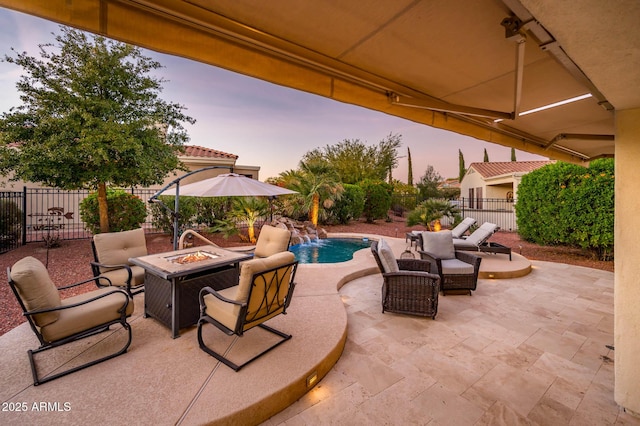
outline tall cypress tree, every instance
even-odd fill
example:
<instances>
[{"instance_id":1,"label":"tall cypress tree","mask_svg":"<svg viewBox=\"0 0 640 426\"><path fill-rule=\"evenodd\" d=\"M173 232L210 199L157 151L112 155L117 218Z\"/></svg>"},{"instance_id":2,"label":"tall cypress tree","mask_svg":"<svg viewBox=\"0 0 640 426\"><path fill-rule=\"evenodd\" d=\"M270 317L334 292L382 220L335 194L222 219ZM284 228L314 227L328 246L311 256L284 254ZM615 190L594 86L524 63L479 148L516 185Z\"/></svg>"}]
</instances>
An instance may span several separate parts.
<instances>
[{"instance_id":1,"label":"tall cypress tree","mask_svg":"<svg viewBox=\"0 0 640 426\"><path fill-rule=\"evenodd\" d=\"M462 153L460 149L459 150L459 182L463 182L462 181L466 173L465 161Z\"/></svg>"},{"instance_id":2,"label":"tall cypress tree","mask_svg":"<svg viewBox=\"0 0 640 426\"><path fill-rule=\"evenodd\" d=\"M407 180L408 185L413 186L413 181L412 162L411 155L409 146L408 148L407 146L408 160L408 182Z\"/></svg>"},{"instance_id":3,"label":"tall cypress tree","mask_svg":"<svg viewBox=\"0 0 640 426\"><path fill-rule=\"evenodd\" d=\"M516 158L515 148L512 147L511 150L511 160L512 162L516 162L517 161Z\"/></svg>"},{"instance_id":4,"label":"tall cypress tree","mask_svg":"<svg viewBox=\"0 0 640 426\"><path fill-rule=\"evenodd\" d=\"M483 162L489 162L489 159L488 154L486 148L484 150L484 157Z\"/></svg>"}]
</instances>

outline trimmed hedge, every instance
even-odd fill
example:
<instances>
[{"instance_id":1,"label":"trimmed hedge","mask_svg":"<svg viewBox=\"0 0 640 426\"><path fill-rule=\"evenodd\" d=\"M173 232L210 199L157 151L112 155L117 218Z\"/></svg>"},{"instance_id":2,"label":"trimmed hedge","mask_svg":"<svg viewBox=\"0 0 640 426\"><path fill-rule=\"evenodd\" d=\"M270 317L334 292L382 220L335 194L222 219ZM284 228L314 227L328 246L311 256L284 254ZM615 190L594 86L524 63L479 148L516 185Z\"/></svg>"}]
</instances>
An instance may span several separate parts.
<instances>
[{"instance_id":1,"label":"trimmed hedge","mask_svg":"<svg viewBox=\"0 0 640 426\"><path fill-rule=\"evenodd\" d=\"M518 188L518 198L516 206L518 232L523 239L542 245L567 245L592 251L597 258L604 260L613 258L614 236L614 159L600 159L592 162L588 168L566 163L558 162L536 170L524 176Z\"/></svg>"}]
</instances>

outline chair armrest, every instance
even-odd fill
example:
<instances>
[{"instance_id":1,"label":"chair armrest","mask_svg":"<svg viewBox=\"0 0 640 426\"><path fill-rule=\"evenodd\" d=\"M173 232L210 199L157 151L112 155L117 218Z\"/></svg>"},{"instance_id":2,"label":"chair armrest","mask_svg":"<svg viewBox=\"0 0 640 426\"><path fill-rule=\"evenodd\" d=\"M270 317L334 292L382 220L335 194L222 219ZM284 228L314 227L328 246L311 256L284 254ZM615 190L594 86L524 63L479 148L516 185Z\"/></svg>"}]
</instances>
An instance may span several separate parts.
<instances>
[{"instance_id":1,"label":"chair armrest","mask_svg":"<svg viewBox=\"0 0 640 426\"><path fill-rule=\"evenodd\" d=\"M401 271L397 272L391 272L382 274L384 278L392 279L395 277L405 277L412 276L423 279L435 279L439 280L441 278L437 274L433 274L428 272L418 271Z\"/></svg>"},{"instance_id":2,"label":"chair armrest","mask_svg":"<svg viewBox=\"0 0 640 426\"><path fill-rule=\"evenodd\" d=\"M401 271L417 271L430 272L431 264L429 261L422 259L404 259L400 258L402 259L397 259L398 266Z\"/></svg>"},{"instance_id":3,"label":"chair armrest","mask_svg":"<svg viewBox=\"0 0 640 426\"><path fill-rule=\"evenodd\" d=\"M96 279L101 280L105 280L109 281L107 286L112 286L112 283L110 279L106 277L102 276L96 276L98 277L93 277L82 281L71 284L63 287L59 287L58 290L63 290L71 288L85 284L90 282L94 282Z\"/></svg>"},{"instance_id":4,"label":"chair armrest","mask_svg":"<svg viewBox=\"0 0 640 426\"><path fill-rule=\"evenodd\" d=\"M421 250L417 250L420 255L422 260L426 260L435 262L440 261L442 260L433 254L432 253Z\"/></svg>"},{"instance_id":5,"label":"chair armrest","mask_svg":"<svg viewBox=\"0 0 640 426\"><path fill-rule=\"evenodd\" d=\"M406 286L423 286L434 287L436 294L439 290L440 284L440 279L439 275L425 272L415 271L411 272L407 271L402 271L398 272L394 272L382 274L386 286L388 287L397 285Z\"/></svg>"},{"instance_id":6,"label":"chair armrest","mask_svg":"<svg viewBox=\"0 0 640 426\"><path fill-rule=\"evenodd\" d=\"M101 274L100 268L104 268L112 270L119 269L126 269L128 274L127 282L130 283L131 279L132 279L133 275L130 265L126 264L103 264L95 261L91 261L90 264L92 268L95 278Z\"/></svg>"},{"instance_id":7,"label":"chair armrest","mask_svg":"<svg viewBox=\"0 0 640 426\"><path fill-rule=\"evenodd\" d=\"M120 293L124 295L126 300L123 306L123 312L125 312L130 300L128 294L124 291L120 289L113 289L113 290L103 293L99 295L83 301L71 305L59 306L54 308L40 309L31 311L27 311L23 313L24 316L40 314L41 313L53 312L68 309L73 308L84 305L108 296L115 293ZM86 282L93 281L92 279ZM72 286L68 286L67 288Z\"/></svg>"}]
</instances>

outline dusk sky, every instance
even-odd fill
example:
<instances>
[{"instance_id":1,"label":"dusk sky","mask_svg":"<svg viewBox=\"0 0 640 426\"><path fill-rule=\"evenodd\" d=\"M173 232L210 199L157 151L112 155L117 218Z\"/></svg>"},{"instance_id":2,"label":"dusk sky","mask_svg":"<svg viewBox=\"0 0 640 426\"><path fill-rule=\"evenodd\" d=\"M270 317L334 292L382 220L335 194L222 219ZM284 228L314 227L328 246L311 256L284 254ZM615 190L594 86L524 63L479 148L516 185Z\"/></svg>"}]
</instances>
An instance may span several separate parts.
<instances>
[{"instance_id":1,"label":"dusk sky","mask_svg":"<svg viewBox=\"0 0 640 426\"><path fill-rule=\"evenodd\" d=\"M338 143L346 139L359 140L369 145L376 145L389 134L400 134L403 142L398 154L405 157L409 147L412 155L414 183L423 175L429 164L444 178L458 177L458 150L462 150L467 168L473 162L482 162L485 147L491 161L510 161L511 148L499 146L370 110L283 87L200 63L145 50L146 54L165 66L158 74L168 81L161 95L164 100L179 103L187 108L185 112L196 120L195 124L186 126L191 139L189 144L203 146L238 155L237 165L260 166L260 181L298 167L299 160L308 150ZM10 48L39 57L38 44L54 42L52 33L59 33L57 24L0 7L0 58L10 53ZM23 71L18 65L0 62L0 114L21 103L15 85ZM408 169L406 158L400 158L398 167L393 172L393 177L406 182ZM546 159L537 155L516 151L517 161Z\"/></svg>"}]
</instances>

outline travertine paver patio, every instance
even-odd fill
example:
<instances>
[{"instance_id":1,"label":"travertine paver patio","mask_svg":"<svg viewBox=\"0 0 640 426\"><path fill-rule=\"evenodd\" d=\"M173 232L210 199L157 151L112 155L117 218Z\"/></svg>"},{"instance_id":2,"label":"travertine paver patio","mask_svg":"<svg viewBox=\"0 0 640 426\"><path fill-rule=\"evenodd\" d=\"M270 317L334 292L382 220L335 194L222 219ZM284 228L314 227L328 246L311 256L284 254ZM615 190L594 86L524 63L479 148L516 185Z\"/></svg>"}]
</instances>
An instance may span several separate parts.
<instances>
[{"instance_id":1,"label":"travertine paver patio","mask_svg":"<svg viewBox=\"0 0 640 426\"><path fill-rule=\"evenodd\" d=\"M302 265L298 273L298 287L288 315L274 319L276 327L292 333L294 338L236 374L198 349L194 330L185 330L179 339L170 339L168 330L155 321L141 317L142 295L136 296L136 312L132 320L134 340L129 352L118 358L35 388L32 384L25 350L36 346L35 338L24 324L0 338L0 398L4 403L27 402L28 412L0 412L1 424L202 424L209 423L248 424L264 421L265 425L328 424L576 424L640 424L640 420L622 412L613 400L613 352L605 346L613 343L613 273L546 262L534 262L533 270L528 276L506 280L481 279L473 296L441 296L436 321L380 312L381 276L377 272L369 250L357 252L354 261L338 265ZM218 334L213 337L231 350L244 350L260 341L260 336L245 335L240 341ZM304 382L312 371L330 371L317 386L305 395ZM119 336L115 334L97 337L88 349L97 350ZM31 408L38 402L60 403L61 410L36 411ZM64 352L43 365L46 369L68 360ZM389 239L398 255L405 249L404 239ZM343 354L333 368L329 369L347 339ZM267 421L269 413L285 408Z\"/></svg>"},{"instance_id":2,"label":"travertine paver patio","mask_svg":"<svg viewBox=\"0 0 640 426\"><path fill-rule=\"evenodd\" d=\"M613 352L607 346L613 344L613 273L547 262L533 262L533 272L525 277L506 280L481 280L473 296L441 296L438 315L435 321L380 312L380 288L382 280L379 275L360 278L345 285L340 292L348 313L348 339L342 357L321 383L300 400L265 423L269 425L326 424L442 424L465 425L481 424L600 425L640 425L640 420L621 410L613 400L614 365Z\"/></svg>"}]
</instances>

